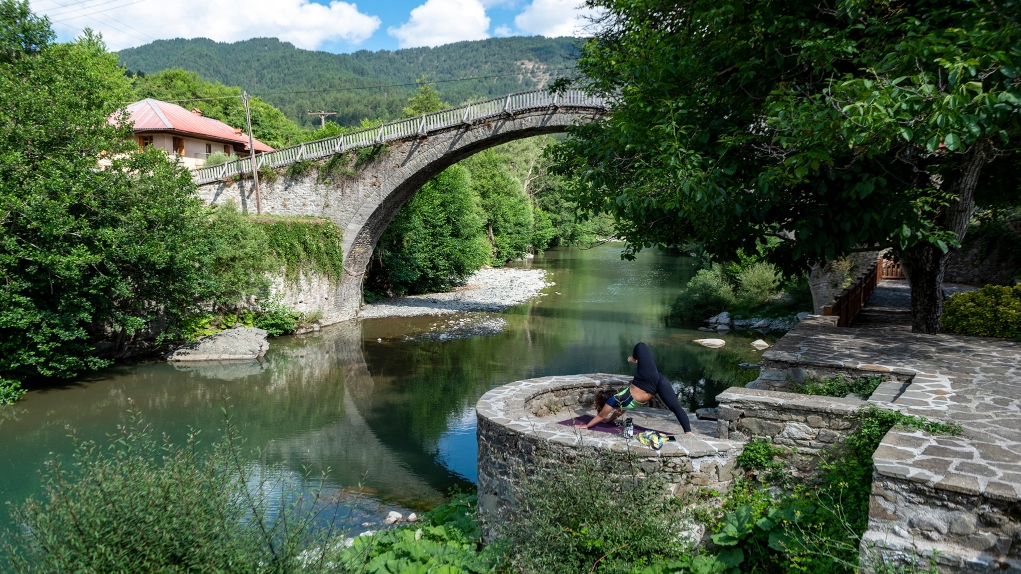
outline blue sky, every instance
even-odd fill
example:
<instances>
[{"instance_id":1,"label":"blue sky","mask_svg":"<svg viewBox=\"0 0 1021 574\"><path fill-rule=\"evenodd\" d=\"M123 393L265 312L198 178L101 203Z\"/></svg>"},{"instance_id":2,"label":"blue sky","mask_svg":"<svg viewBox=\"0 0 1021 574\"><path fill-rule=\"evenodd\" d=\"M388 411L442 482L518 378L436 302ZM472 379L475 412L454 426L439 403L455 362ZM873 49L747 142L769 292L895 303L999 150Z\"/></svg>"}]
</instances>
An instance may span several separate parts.
<instances>
[{"instance_id":1,"label":"blue sky","mask_svg":"<svg viewBox=\"0 0 1021 574\"><path fill-rule=\"evenodd\" d=\"M580 6L584 0L248 0L242 4L205 0L31 0L33 11L49 16L61 40L72 39L87 27L100 31L113 51L148 43L157 39L207 37L224 43L256 37L277 37L301 48L340 52L440 45L457 41L516 35L572 36L583 35L589 12Z\"/></svg>"}]
</instances>

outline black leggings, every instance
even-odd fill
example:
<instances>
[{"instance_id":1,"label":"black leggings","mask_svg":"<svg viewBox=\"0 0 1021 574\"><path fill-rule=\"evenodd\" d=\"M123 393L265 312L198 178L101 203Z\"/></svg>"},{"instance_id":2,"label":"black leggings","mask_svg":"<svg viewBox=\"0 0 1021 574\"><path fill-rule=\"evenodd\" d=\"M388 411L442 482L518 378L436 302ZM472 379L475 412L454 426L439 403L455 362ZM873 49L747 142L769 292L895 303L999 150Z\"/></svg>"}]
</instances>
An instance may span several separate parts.
<instances>
[{"instance_id":1,"label":"black leggings","mask_svg":"<svg viewBox=\"0 0 1021 574\"><path fill-rule=\"evenodd\" d=\"M660 377L656 388L656 392L664 403L674 414L686 433L691 431L690 423L686 413L678 403L677 396L668 378L660 372Z\"/></svg>"}]
</instances>

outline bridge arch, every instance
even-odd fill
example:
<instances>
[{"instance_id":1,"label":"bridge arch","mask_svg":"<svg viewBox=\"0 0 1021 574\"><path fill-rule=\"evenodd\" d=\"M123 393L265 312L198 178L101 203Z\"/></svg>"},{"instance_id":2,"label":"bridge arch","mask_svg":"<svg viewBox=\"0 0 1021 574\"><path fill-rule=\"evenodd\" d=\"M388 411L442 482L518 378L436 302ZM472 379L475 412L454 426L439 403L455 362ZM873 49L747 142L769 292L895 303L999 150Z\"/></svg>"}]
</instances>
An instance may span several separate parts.
<instances>
[{"instance_id":1,"label":"bridge arch","mask_svg":"<svg viewBox=\"0 0 1021 574\"><path fill-rule=\"evenodd\" d=\"M531 92L525 109L508 109L511 96L429 115L448 118L447 124L429 125L427 116L387 125L403 124L405 133L417 125L418 129L410 135L385 126L365 131L369 137L362 135L362 145L352 145L346 149L361 149L381 145L382 153L355 173L337 176L329 174L322 162L296 169L287 167L309 156L292 152L288 162L270 162L276 173L276 178L262 178L260 190L262 213L276 215L303 215L329 218L343 229L344 274L330 304L336 321L356 317L362 297L362 282L375 245L402 206L430 179L457 162L483 150L514 140L566 131L569 126L594 120L606 111L602 101L583 96L557 101L556 96ZM209 182L210 172L196 172L200 197L212 205L234 199L250 212L255 211L252 180L226 170L246 170L245 162L235 162L236 166L210 168L229 175ZM343 150L344 142L330 141L327 145ZM333 156L333 150L319 153L320 158ZM473 114L470 106L476 106L485 113ZM312 148L321 142L311 142L300 149ZM494 108L493 103L504 103L504 109Z\"/></svg>"}]
</instances>

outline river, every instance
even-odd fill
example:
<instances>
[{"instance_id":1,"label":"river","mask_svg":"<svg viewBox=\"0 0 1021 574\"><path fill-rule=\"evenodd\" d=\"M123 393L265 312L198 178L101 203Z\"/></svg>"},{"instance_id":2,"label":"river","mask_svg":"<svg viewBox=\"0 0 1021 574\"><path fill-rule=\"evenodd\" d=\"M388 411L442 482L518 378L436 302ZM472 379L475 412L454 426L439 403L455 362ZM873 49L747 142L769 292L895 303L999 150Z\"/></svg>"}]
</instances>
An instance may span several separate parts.
<instances>
[{"instance_id":1,"label":"river","mask_svg":"<svg viewBox=\"0 0 1021 574\"><path fill-rule=\"evenodd\" d=\"M666 327L662 317L694 270L692 259L653 251L642 252L635 261L620 260L621 244L607 244L591 249L554 249L520 265L546 269L554 283L540 298L500 314L509 322L502 334L439 341L419 335L451 318L430 317L377 319L328 327L313 335L272 339L264 362L207 366L175 365L159 362L118 366L78 379L31 391L13 407L0 407L0 501L19 501L42 491L38 472L52 456L68 457L73 450L68 428L74 428L79 438L103 440L125 421L129 409L138 409L156 432L182 443L189 428L200 429L206 443L216 438L223 426L223 407L228 407L256 464L301 483L304 476L325 473L327 491L359 521L372 519L392 508L421 509L437 504L451 488L470 489L476 477L475 401L490 388L515 380L539 376L592 372L633 372L625 359L637 341L647 341L655 354L661 371L690 390L681 400L689 410L708 404L721 389L753 379L755 372L736 368L739 362L758 362L758 353L748 345L757 335L729 333L725 349L707 349L689 342L706 334L694 330ZM11 524L5 514L0 526Z\"/></svg>"}]
</instances>

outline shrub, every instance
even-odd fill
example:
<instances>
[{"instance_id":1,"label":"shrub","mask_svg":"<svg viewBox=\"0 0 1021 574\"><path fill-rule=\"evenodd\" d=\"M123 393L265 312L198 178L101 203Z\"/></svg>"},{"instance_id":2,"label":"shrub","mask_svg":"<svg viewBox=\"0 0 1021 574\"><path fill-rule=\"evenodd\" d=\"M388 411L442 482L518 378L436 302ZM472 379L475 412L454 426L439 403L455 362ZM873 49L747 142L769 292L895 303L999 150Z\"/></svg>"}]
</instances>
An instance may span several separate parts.
<instances>
[{"instance_id":1,"label":"shrub","mask_svg":"<svg viewBox=\"0 0 1021 574\"><path fill-rule=\"evenodd\" d=\"M850 573L858 571L860 539L867 527L873 468L871 457L890 428L900 425L936 434L960 434L960 427L881 409L868 404L853 415L859 426L840 444L822 453L819 478L792 482L785 473L771 473L768 478L780 478L781 482L762 485L748 481L738 481L730 495L723 500L724 513L713 529L712 540L720 548L729 553L725 557L729 565L739 567L737 571ZM771 465L775 454L764 445L752 442L745 447L753 453L741 456L746 464ZM898 571L877 563L877 572Z\"/></svg>"},{"instance_id":2,"label":"shrub","mask_svg":"<svg viewBox=\"0 0 1021 574\"><path fill-rule=\"evenodd\" d=\"M390 574L398 572L445 572L469 574L492 572L503 560L501 544L492 544L481 550L481 530L476 518L477 504L475 495L462 495L424 514L422 523L384 531L372 536L363 536L354 539L351 547L345 549L336 557L327 556L326 560L342 565L345 571L373 574Z\"/></svg>"},{"instance_id":3,"label":"shrub","mask_svg":"<svg viewBox=\"0 0 1021 574\"><path fill-rule=\"evenodd\" d=\"M966 292L954 294L947 300L941 320L942 327L947 331L964 335L1006 338L1021 340L1021 285L1012 287L988 285L976 291Z\"/></svg>"},{"instance_id":4,"label":"shrub","mask_svg":"<svg viewBox=\"0 0 1021 574\"><path fill-rule=\"evenodd\" d=\"M315 490L311 501L288 483L270 483L255 473L241 455L239 441L228 419L224 436L206 456L199 452L197 432L191 433L183 446L155 437L138 413L130 413L128 422L105 446L76 438L72 465L58 459L48 462L44 478L44 496L12 507L18 529L6 533L3 544L14 572L293 572L299 570L298 557L303 553L315 555L322 542L332 534L334 523L315 529L314 522L323 519L313 510L322 488ZM286 493L273 508L257 494L276 490Z\"/></svg>"},{"instance_id":5,"label":"shrub","mask_svg":"<svg viewBox=\"0 0 1021 574\"><path fill-rule=\"evenodd\" d=\"M699 270L689 282L685 289L677 298L670 309L670 319L682 323L696 323L729 309L735 304L735 298L733 288L728 281L721 266L715 264L712 268Z\"/></svg>"},{"instance_id":6,"label":"shrub","mask_svg":"<svg viewBox=\"0 0 1021 574\"><path fill-rule=\"evenodd\" d=\"M238 158L236 156L232 156L220 151L211 153L207 156L203 165L205 167L220 165L236 159Z\"/></svg>"},{"instance_id":7,"label":"shrub","mask_svg":"<svg viewBox=\"0 0 1021 574\"><path fill-rule=\"evenodd\" d=\"M291 178L301 177L311 172L313 168L313 162L306 160L299 160L289 165L286 171L286 175Z\"/></svg>"},{"instance_id":8,"label":"shrub","mask_svg":"<svg viewBox=\"0 0 1021 574\"><path fill-rule=\"evenodd\" d=\"M867 376L852 378L848 377L841 373L836 376L819 379L809 378L803 383L791 383L792 392L811 395L837 397L844 397L851 394L869 398L879 385L886 381L886 377L878 376Z\"/></svg>"},{"instance_id":9,"label":"shrub","mask_svg":"<svg viewBox=\"0 0 1021 574\"><path fill-rule=\"evenodd\" d=\"M301 315L292 311L282 304L272 300L262 305L261 313L255 318L255 326L262 329L266 330L269 336L274 337L292 333L298 328L301 319Z\"/></svg>"},{"instance_id":10,"label":"shrub","mask_svg":"<svg viewBox=\"0 0 1021 574\"><path fill-rule=\"evenodd\" d=\"M0 406L12 404L18 400L26 391L21 388L20 382L8 379L0 378Z\"/></svg>"},{"instance_id":11,"label":"shrub","mask_svg":"<svg viewBox=\"0 0 1021 574\"><path fill-rule=\"evenodd\" d=\"M777 457L783 453L785 449L779 448L774 446L771 441L764 439L755 439L746 444L742 453L738 456L737 463L740 467L750 470L769 471L777 470L783 467L783 463L777 460Z\"/></svg>"},{"instance_id":12,"label":"shrub","mask_svg":"<svg viewBox=\"0 0 1021 574\"><path fill-rule=\"evenodd\" d=\"M445 170L431 180L399 211L380 239L373 253L365 286L371 292L392 295L443 291L463 282L488 260L490 248L485 239L480 197L472 188L470 174L463 166L455 165Z\"/></svg>"},{"instance_id":13,"label":"shrub","mask_svg":"<svg viewBox=\"0 0 1021 574\"><path fill-rule=\"evenodd\" d=\"M676 537L683 517L674 506L676 500L665 496L665 485L656 474L639 479L636 462L631 455L601 452L597 454L586 453L573 459L570 464L555 464L535 472L534 476L522 481L519 512L503 526L510 549L510 559L516 569L525 572L557 573L600 572L633 572L656 560L680 559L688 547Z\"/></svg>"},{"instance_id":14,"label":"shrub","mask_svg":"<svg viewBox=\"0 0 1021 574\"><path fill-rule=\"evenodd\" d=\"M737 280L739 287L739 297L744 304L752 306L765 305L775 293L782 280L782 276L773 264L762 262L756 262L742 269L737 276Z\"/></svg>"}]
</instances>

